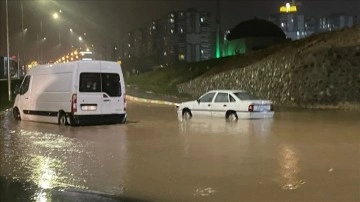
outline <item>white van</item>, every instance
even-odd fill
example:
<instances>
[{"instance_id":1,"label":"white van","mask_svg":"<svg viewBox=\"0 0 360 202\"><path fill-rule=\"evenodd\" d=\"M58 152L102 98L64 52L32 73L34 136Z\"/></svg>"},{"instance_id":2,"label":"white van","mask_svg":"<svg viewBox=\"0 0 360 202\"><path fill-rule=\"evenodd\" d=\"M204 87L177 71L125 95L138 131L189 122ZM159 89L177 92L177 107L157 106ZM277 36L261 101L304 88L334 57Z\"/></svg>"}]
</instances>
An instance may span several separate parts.
<instances>
[{"instance_id":1,"label":"white van","mask_svg":"<svg viewBox=\"0 0 360 202\"><path fill-rule=\"evenodd\" d=\"M112 123L125 123L127 115L126 111L125 86L122 71L120 66L117 62L101 61L77 61L68 63L41 65L33 68L29 70L24 79L16 96L13 108L14 118L18 120L24 120L55 123L62 125L82 125Z\"/></svg>"}]
</instances>

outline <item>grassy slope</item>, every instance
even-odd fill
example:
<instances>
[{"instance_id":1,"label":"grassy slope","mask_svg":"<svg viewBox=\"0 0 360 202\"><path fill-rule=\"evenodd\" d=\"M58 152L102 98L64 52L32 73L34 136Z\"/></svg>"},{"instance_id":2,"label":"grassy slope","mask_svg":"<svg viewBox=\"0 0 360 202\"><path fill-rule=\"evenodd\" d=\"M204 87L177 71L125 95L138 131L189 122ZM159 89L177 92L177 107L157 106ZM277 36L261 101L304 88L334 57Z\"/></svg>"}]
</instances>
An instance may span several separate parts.
<instances>
[{"instance_id":1,"label":"grassy slope","mask_svg":"<svg viewBox=\"0 0 360 202\"><path fill-rule=\"evenodd\" d=\"M339 46L347 46L353 42L353 36L357 37L356 33L358 29L351 28L347 29L339 30L331 32L315 34L304 39L290 42L244 55L238 55L230 57L210 60L196 63L191 63L180 66L171 67L157 70L134 76L127 77L126 82L131 85L135 86L143 90L149 90L156 93L165 94L176 95L177 93L176 85L189 81L198 77L206 77L230 70L235 69L242 68L259 61L275 53L283 54L286 55L286 53L294 50L306 50L304 51L319 49L326 47Z\"/></svg>"},{"instance_id":2,"label":"grassy slope","mask_svg":"<svg viewBox=\"0 0 360 202\"><path fill-rule=\"evenodd\" d=\"M220 59L214 59L202 62L195 63L191 63L177 66L159 69L149 72L138 75L131 76L126 78L126 83L144 90L149 90L157 93L164 94L177 95L176 85L193 79L205 73L211 69L219 65L224 63L230 59L228 58L222 58Z\"/></svg>"},{"instance_id":3,"label":"grassy slope","mask_svg":"<svg viewBox=\"0 0 360 202\"><path fill-rule=\"evenodd\" d=\"M200 76L204 76L204 77L216 74L236 68L240 68L245 67L264 58L288 45L289 43L280 46L272 47L267 49L255 52L245 55L237 55L235 56L209 60L195 63L190 63L182 65L154 70L154 71L143 73L144 74L130 76L126 78L126 83L139 88L143 90L148 90L160 94L179 95L175 86L181 83L187 82Z\"/></svg>"}]
</instances>

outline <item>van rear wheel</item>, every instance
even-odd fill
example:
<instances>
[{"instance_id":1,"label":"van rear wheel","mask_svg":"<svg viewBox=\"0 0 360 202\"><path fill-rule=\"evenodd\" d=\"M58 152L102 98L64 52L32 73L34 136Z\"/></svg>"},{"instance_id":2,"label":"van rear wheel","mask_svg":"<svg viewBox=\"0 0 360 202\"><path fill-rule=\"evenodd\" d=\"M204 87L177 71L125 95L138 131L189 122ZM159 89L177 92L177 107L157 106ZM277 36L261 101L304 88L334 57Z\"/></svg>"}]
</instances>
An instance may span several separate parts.
<instances>
[{"instance_id":1,"label":"van rear wheel","mask_svg":"<svg viewBox=\"0 0 360 202\"><path fill-rule=\"evenodd\" d=\"M68 125L67 120L66 114L63 112L59 112L58 124L62 126Z\"/></svg>"}]
</instances>

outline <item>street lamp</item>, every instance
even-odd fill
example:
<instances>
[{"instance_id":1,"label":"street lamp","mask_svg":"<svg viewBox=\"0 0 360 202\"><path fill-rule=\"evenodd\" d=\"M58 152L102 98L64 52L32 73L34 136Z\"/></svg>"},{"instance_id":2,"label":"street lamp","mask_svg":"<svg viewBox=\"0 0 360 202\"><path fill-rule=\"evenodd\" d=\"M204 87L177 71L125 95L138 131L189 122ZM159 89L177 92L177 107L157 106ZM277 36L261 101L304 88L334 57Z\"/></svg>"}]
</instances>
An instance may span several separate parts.
<instances>
[{"instance_id":1,"label":"street lamp","mask_svg":"<svg viewBox=\"0 0 360 202\"><path fill-rule=\"evenodd\" d=\"M58 19L59 17L59 15L56 11L54 14L53 12L53 17L54 19Z\"/></svg>"},{"instance_id":2,"label":"street lamp","mask_svg":"<svg viewBox=\"0 0 360 202\"><path fill-rule=\"evenodd\" d=\"M7 69L8 73L7 77L8 81L8 100L11 101L12 99L11 100L12 95L11 90L11 85L10 68L10 51L9 34L9 25L8 20L9 22L8 9L8 0L6 0L6 30L7 46Z\"/></svg>"}]
</instances>

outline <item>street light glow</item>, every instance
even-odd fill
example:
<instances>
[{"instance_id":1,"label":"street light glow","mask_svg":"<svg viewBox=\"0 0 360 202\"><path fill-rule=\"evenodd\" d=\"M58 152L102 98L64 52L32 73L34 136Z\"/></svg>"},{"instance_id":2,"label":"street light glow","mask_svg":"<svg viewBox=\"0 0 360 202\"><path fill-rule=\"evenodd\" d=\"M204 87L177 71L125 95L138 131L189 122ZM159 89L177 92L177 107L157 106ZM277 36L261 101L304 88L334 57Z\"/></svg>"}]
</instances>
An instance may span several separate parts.
<instances>
[{"instance_id":1,"label":"street light glow","mask_svg":"<svg viewBox=\"0 0 360 202\"><path fill-rule=\"evenodd\" d=\"M53 15L54 20L55 19L58 19L59 17L59 15L56 11Z\"/></svg>"},{"instance_id":2,"label":"street light glow","mask_svg":"<svg viewBox=\"0 0 360 202\"><path fill-rule=\"evenodd\" d=\"M82 41L83 40L81 36L78 37L79 41Z\"/></svg>"}]
</instances>

